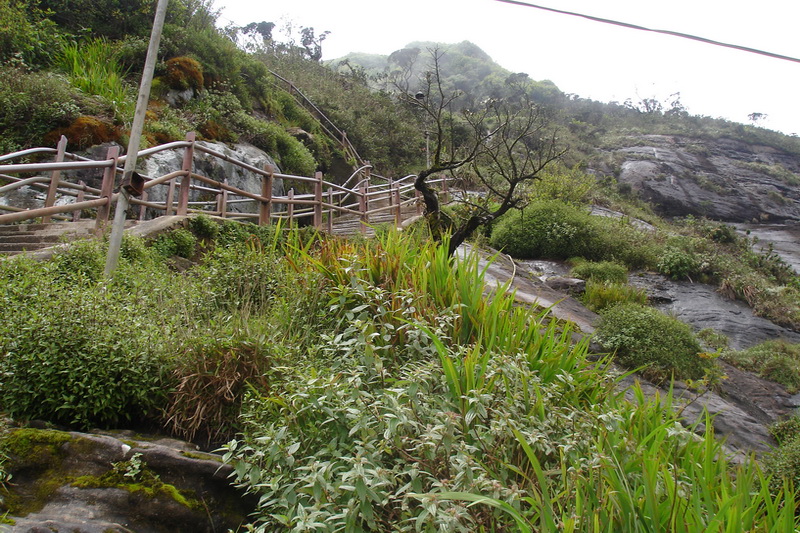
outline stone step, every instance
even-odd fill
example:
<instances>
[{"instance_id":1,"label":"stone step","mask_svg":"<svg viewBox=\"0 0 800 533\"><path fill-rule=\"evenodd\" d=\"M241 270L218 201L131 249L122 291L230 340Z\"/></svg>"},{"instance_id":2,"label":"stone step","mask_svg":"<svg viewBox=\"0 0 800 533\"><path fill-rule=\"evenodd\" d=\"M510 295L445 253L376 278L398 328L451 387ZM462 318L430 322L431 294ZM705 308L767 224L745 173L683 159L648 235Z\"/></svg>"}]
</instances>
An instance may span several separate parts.
<instances>
[{"instance_id":1,"label":"stone step","mask_svg":"<svg viewBox=\"0 0 800 533\"><path fill-rule=\"evenodd\" d=\"M73 236L74 234L65 233L61 235L55 234L49 234L30 232L25 232L16 234L0 235L0 242L9 244L14 243L57 243L66 235Z\"/></svg>"},{"instance_id":2,"label":"stone step","mask_svg":"<svg viewBox=\"0 0 800 533\"><path fill-rule=\"evenodd\" d=\"M43 249L53 245L55 243L40 243L32 242L10 243L0 242L0 253L7 255L11 255L26 252L34 251Z\"/></svg>"}]
</instances>

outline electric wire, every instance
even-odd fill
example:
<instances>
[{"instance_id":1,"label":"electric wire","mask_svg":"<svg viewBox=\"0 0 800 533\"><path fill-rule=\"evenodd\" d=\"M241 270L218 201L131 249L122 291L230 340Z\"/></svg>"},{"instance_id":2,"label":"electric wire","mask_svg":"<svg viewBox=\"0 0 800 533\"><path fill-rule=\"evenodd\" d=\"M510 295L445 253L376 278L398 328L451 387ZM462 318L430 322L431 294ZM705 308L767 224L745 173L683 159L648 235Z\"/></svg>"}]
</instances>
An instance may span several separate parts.
<instances>
[{"instance_id":1,"label":"electric wire","mask_svg":"<svg viewBox=\"0 0 800 533\"><path fill-rule=\"evenodd\" d=\"M662 34L698 41L707 44L724 47L761 55L777 59L800 63L800 59L753 48L734 44L722 42L690 34L666 30L655 29L628 23L618 21L574 12L566 11L516 0L496 0L496 1L509 4L538 9L555 13L579 17L593 21L638 30Z\"/></svg>"}]
</instances>

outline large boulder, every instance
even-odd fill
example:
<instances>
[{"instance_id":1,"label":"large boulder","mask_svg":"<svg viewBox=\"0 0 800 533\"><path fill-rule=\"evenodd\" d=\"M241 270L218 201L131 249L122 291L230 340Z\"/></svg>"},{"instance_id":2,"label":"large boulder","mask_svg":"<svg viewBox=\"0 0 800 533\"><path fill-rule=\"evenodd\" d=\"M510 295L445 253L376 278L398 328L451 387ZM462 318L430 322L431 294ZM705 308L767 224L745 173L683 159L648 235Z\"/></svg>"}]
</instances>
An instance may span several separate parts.
<instances>
[{"instance_id":1,"label":"large boulder","mask_svg":"<svg viewBox=\"0 0 800 533\"><path fill-rule=\"evenodd\" d=\"M114 434L93 434L23 428L12 430L4 445L9 458L4 468L12 475L11 481L0 492L0 517L5 511L10 532L98 533L111 532L164 533L175 532L197 533L236 530L254 508L254 502L228 483L231 467L223 465L219 456L198 451L191 445L170 439L148 440L129 432Z\"/></svg>"},{"instance_id":2,"label":"large boulder","mask_svg":"<svg viewBox=\"0 0 800 533\"><path fill-rule=\"evenodd\" d=\"M730 222L780 222L800 219L800 158L772 147L753 145L730 139L700 139L676 136L656 135L640 135L623 139L621 147L612 150L611 159L617 162L615 168L596 165L595 172L602 174L614 173L619 183L636 191L640 197L651 203L659 214L670 217L692 215Z\"/></svg>"}]
</instances>

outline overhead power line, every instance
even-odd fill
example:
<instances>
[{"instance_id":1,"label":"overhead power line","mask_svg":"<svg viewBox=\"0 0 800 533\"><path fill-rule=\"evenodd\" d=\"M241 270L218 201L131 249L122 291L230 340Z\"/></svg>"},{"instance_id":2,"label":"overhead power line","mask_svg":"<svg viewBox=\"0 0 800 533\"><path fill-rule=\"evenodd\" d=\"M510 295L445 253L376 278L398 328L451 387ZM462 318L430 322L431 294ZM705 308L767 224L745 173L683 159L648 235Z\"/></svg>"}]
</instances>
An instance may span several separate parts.
<instances>
[{"instance_id":1,"label":"overhead power line","mask_svg":"<svg viewBox=\"0 0 800 533\"><path fill-rule=\"evenodd\" d=\"M543 10L556 13L579 17L597 22L619 26L631 29L663 34L698 41L704 43L738 50L783 60L800 63L800 59L792 57L734 44L721 42L689 34L667 30L654 29L628 23L567 11L542 6L516 0L495 0L500 2Z\"/></svg>"}]
</instances>

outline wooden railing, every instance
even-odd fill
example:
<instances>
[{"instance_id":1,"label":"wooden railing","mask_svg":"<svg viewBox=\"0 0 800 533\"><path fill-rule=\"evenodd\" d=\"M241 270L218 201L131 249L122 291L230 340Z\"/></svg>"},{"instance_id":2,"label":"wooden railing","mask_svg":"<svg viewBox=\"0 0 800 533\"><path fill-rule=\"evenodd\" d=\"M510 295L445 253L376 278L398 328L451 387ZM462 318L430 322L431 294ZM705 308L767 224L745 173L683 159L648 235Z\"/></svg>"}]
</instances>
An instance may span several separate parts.
<instances>
[{"instance_id":1,"label":"wooden railing","mask_svg":"<svg viewBox=\"0 0 800 533\"><path fill-rule=\"evenodd\" d=\"M161 215L200 213L264 224L269 224L277 219L289 220L310 219L313 226L330 232L337 217L358 217L364 232L372 217L391 214L397 225L401 223L404 208L416 206L416 212L420 213L421 201L413 185L414 175L395 180L375 175L368 164L360 167L341 185L326 181L319 171L313 176L300 176L278 173L269 165L258 168L196 143L194 133L189 133L184 141L173 142L140 151L138 156L141 160L167 150L184 149L182 168L162 176L143 177L142 195L131 199L131 203L139 208L136 214L140 220ZM40 218L46 222L52 218L78 220L86 210L96 210L96 232L101 233L107 224L118 193L114 192L116 178L126 158L116 146L109 148L105 160L91 160L66 152L67 141L63 136L57 148L36 148L0 156L0 185L0 197L25 185L47 191L44 207L27 210L0 204L0 210L11 212L0 216L0 224L18 222ZM194 156L198 151L229 163L260 177L261 189L256 192L244 190L194 172ZM64 171L93 169L102 173L102 183L99 189L88 186L83 182L73 183L61 178ZM52 153L55 161L42 163L5 163L12 160ZM283 180L285 195L273 195L274 180ZM428 181L442 188L442 192L447 195L447 178ZM164 202L149 200L156 188L162 188ZM254 206L242 212L242 203ZM75 200L63 203L69 196Z\"/></svg>"}]
</instances>

